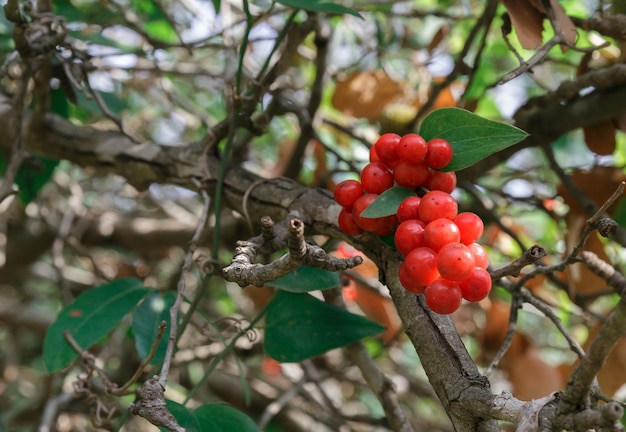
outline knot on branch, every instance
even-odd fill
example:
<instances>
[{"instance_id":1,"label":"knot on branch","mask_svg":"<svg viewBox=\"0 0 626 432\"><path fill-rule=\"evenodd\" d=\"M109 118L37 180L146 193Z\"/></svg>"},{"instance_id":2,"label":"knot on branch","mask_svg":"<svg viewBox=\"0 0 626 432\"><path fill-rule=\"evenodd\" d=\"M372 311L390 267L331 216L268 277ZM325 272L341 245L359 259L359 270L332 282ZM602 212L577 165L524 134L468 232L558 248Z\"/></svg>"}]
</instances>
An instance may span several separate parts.
<instances>
[{"instance_id":1,"label":"knot on branch","mask_svg":"<svg viewBox=\"0 0 626 432\"><path fill-rule=\"evenodd\" d=\"M230 265L226 266L223 270L224 278L243 287L251 285L260 287L271 281L279 278L301 266L307 266L319 268L330 271L344 271L362 263L362 258L358 256L343 259L328 255L324 249L317 245L306 241L304 234L305 225L299 218L293 217L276 224L267 216L261 219L262 226L262 234L245 241L239 241ZM254 263L255 258L261 253L266 254L272 253L285 248L287 247L288 252L276 260L267 264Z\"/></svg>"},{"instance_id":2,"label":"knot on branch","mask_svg":"<svg viewBox=\"0 0 626 432\"><path fill-rule=\"evenodd\" d=\"M602 218L593 224L593 228L595 228L601 236L607 238L614 235L617 231L618 226L617 222L610 218Z\"/></svg>"},{"instance_id":3,"label":"knot on branch","mask_svg":"<svg viewBox=\"0 0 626 432\"><path fill-rule=\"evenodd\" d=\"M167 410L164 394L164 388L159 382L158 376L154 376L143 384L136 392L137 399L135 403L130 404L129 409L132 414L143 417L155 426L163 427L174 432L186 432L185 428L181 427L171 413Z\"/></svg>"},{"instance_id":4,"label":"knot on branch","mask_svg":"<svg viewBox=\"0 0 626 432\"><path fill-rule=\"evenodd\" d=\"M507 276L518 276L523 268L528 265L533 264L547 255L546 249L538 245L534 245L523 253L523 255L507 265L491 272L492 279L498 279Z\"/></svg>"}]
</instances>

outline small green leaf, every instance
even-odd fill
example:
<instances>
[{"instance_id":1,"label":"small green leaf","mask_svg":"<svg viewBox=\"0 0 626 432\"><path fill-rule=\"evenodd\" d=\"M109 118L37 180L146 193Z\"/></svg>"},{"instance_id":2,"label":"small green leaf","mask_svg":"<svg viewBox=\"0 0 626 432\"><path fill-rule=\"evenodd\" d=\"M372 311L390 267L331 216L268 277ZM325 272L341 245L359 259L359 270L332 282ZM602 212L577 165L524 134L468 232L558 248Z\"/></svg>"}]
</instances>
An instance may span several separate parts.
<instances>
[{"instance_id":1,"label":"small green leaf","mask_svg":"<svg viewBox=\"0 0 626 432\"><path fill-rule=\"evenodd\" d=\"M397 210L401 202L405 199L411 196L415 196L416 192L413 190L405 187L397 186L386 190L375 199L361 214L362 217L369 218L377 218L392 215L397 213Z\"/></svg>"},{"instance_id":2,"label":"small green leaf","mask_svg":"<svg viewBox=\"0 0 626 432\"><path fill-rule=\"evenodd\" d=\"M442 138L448 140L452 147L454 154L453 159L450 164L442 170L446 171L457 171L470 166L490 155L518 143L526 137L527 133L520 129L508 124L489 120L465 110L457 108L443 108L434 111L425 117L420 127L420 134L427 140L434 138Z\"/></svg>"},{"instance_id":3,"label":"small green leaf","mask_svg":"<svg viewBox=\"0 0 626 432\"><path fill-rule=\"evenodd\" d=\"M295 9L300 9L317 12L321 12L339 14L349 14L362 19L364 18L356 11L341 5L324 0L277 0L277 2Z\"/></svg>"},{"instance_id":4,"label":"small green leaf","mask_svg":"<svg viewBox=\"0 0 626 432\"><path fill-rule=\"evenodd\" d=\"M265 349L268 355L276 360L283 362L297 362L323 353L329 350L347 345L363 338L382 332L384 327L361 316L336 307L319 300L308 294L297 294L279 290L268 306L266 313L266 326L264 344Z\"/></svg>"},{"instance_id":5,"label":"small green leaf","mask_svg":"<svg viewBox=\"0 0 626 432\"><path fill-rule=\"evenodd\" d=\"M141 299L149 292L150 288L143 287L140 280L132 278L125 278L116 280L87 291L78 296L74 302L66 306L61 310L54 323L48 328L43 345L43 359L47 370L51 373L61 370L75 359L78 355L65 338L64 334L67 330L82 349L87 349L103 337L120 322L125 315L135 308Z\"/></svg>"},{"instance_id":6,"label":"small green leaf","mask_svg":"<svg viewBox=\"0 0 626 432\"><path fill-rule=\"evenodd\" d=\"M340 280L338 274L321 269L305 266L303 266L284 276L271 282L267 283L268 286L287 291L298 293L335 288L340 285Z\"/></svg>"},{"instance_id":7,"label":"small green leaf","mask_svg":"<svg viewBox=\"0 0 626 432\"><path fill-rule=\"evenodd\" d=\"M163 294L158 292L154 292L145 297L145 298L133 314L132 325L135 341L135 346L140 357L143 361L147 358L158 335L161 322L165 321L167 324L166 330L161 339L150 365L160 365L165 355L170 326L170 314L169 310L176 300L176 293L169 291Z\"/></svg>"},{"instance_id":8,"label":"small green leaf","mask_svg":"<svg viewBox=\"0 0 626 432\"><path fill-rule=\"evenodd\" d=\"M19 191L18 196L23 204L27 204L34 200L39 192L51 178L57 165L61 162L59 161L41 157L31 156L20 165L14 179ZM0 153L0 174L4 174L7 167L7 162L2 153Z\"/></svg>"},{"instance_id":9,"label":"small green leaf","mask_svg":"<svg viewBox=\"0 0 626 432\"><path fill-rule=\"evenodd\" d=\"M241 411L228 405L220 404L208 404L199 407L192 412L199 423L199 432L230 432L234 431L241 432L259 432L259 429L253 420Z\"/></svg>"},{"instance_id":10,"label":"small green leaf","mask_svg":"<svg viewBox=\"0 0 626 432\"><path fill-rule=\"evenodd\" d=\"M177 422L181 427L185 428L187 432L199 432L202 430L199 422L195 415L186 407L179 403L166 399L166 407L171 414L173 415ZM159 429L163 432L170 432L166 429L161 427Z\"/></svg>"}]
</instances>

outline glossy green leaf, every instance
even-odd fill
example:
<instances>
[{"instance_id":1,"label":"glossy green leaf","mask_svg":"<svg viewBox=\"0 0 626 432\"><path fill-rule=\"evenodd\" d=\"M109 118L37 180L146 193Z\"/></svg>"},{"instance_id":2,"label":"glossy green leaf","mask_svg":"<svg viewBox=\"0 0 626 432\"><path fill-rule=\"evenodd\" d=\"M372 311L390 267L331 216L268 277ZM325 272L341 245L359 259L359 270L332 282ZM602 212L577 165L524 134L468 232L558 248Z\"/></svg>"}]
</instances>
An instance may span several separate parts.
<instances>
[{"instance_id":1,"label":"glossy green leaf","mask_svg":"<svg viewBox=\"0 0 626 432\"><path fill-rule=\"evenodd\" d=\"M149 364L154 365L161 365L165 354L171 321L169 309L174 303L176 299L176 293L169 291L165 293L154 292L145 297L142 302L133 314L132 327L135 339L135 347L141 359L145 360L148 356L157 337L160 325L164 320L167 324L166 329L161 339L154 356Z\"/></svg>"},{"instance_id":2,"label":"glossy green leaf","mask_svg":"<svg viewBox=\"0 0 626 432\"><path fill-rule=\"evenodd\" d=\"M420 134L427 140L437 137L447 139L452 146L454 154L452 162L443 171L456 171L470 166L490 155L517 143L524 139L528 135L524 131L509 124L493 121L459 108L444 108L433 111L425 117L420 127Z\"/></svg>"},{"instance_id":3,"label":"glossy green leaf","mask_svg":"<svg viewBox=\"0 0 626 432\"><path fill-rule=\"evenodd\" d=\"M360 215L367 218L377 218L392 215L397 213L397 210L401 202L408 197L416 195L415 191L411 189L399 186L396 186L386 190L375 199Z\"/></svg>"},{"instance_id":4,"label":"glossy green leaf","mask_svg":"<svg viewBox=\"0 0 626 432\"><path fill-rule=\"evenodd\" d=\"M306 266L302 266L288 274L267 284L269 286L279 289L292 292L300 293L318 290L323 290L338 287L340 283L340 279L337 273L331 272L321 269Z\"/></svg>"},{"instance_id":5,"label":"glossy green leaf","mask_svg":"<svg viewBox=\"0 0 626 432\"><path fill-rule=\"evenodd\" d=\"M66 306L61 310L54 323L48 328L43 345L43 359L47 370L51 373L61 370L79 356L65 338L64 332L69 332L81 348L87 349L102 338L120 322L123 317L136 307L139 302L151 289L142 286L141 280L131 278L116 280L89 290L77 297L74 302Z\"/></svg>"},{"instance_id":6,"label":"glossy green leaf","mask_svg":"<svg viewBox=\"0 0 626 432\"><path fill-rule=\"evenodd\" d=\"M253 420L241 411L228 405L220 404L210 404L201 406L193 411L193 413L199 424L199 432L230 432L234 431L241 432L259 432L259 429Z\"/></svg>"},{"instance_id":7,"label":"glossy green leaf","mask_svg":"<svg viewBox=\"0 0 626 432\"><path fill-rule=\"evenodd\" d=\"M201 430L200 424L198 420L194 414L185 406L181 404L171 400L166 399L166 406L168 410L174 417L179 425L187 430L187 432L200 432ZM170 432L166 429L161 427L159 429L163 432Z\"/></svg>"},{"instance_id":8,"label":"glossy green leaf","mask_svg":"<svg viewBox=\"0 0 626 432\"><path fill-rule=\"evenodd\" d=\"M365 337L374 335L383 331L384 327L361 316L336 307L319 300L308 294L298 294L285 291L278 291L268 306L266 313L266 326L264 344L265 349L268 355L276 360L283 362L297 362L323 353L331 349L341 347L357 341Z\"/></svg>"},{"instance_id":9,"label":"glossy green leaf","mask_svg":"<svg viewBox=\"0 0 626 432\"><path fill-rule=\"evenodd\" d=\"M363 18L357 11L339 4L323 0L277 0L278 3L291 7L295 9L300 9L317 12L322 12L336 14L349 14L361 18Z\"/></svg>"}]
</instances>

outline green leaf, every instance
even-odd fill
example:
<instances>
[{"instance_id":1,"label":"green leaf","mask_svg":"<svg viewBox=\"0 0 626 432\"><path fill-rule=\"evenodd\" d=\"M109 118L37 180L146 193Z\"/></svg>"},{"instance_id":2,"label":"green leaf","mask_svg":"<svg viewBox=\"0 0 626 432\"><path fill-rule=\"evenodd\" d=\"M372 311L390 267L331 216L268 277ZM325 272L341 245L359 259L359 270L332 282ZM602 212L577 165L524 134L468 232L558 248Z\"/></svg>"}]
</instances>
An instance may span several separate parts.
<instances>
[{"instance_id":1,"label":"green leaf","mask_svg":"<svg viewBox=\"0 0 626 432\"><path fill-rule=\"evenodd\" d=\"M252 419L242 412L228 405L220 404L210 404L201 406L193 411L194 414L200 426L199 432L230 432L234 431L241 432L259 432L259 429Z\"/></svg>"},{"instance_id":2,"label":"green leaf","mask_svg":"<svg viewBox=\"0 0 626 432\"><path fill-rule=\"evenodd\" d=\"M457 108L444 108L433 111L425 117L420 127L420 134L427 140L434 138L442 138L448 140L453 148L454 156L450 164L444 168L444 171L457 171L470 166L490 155L517 143L526 137L527 133L520 129L508 124L489 120L465 110Z\"/></svg>"},{"instance_id":3,"label":"green leaf","mask_svg":"<svg viewBox=\"0 0 626 432\"><path fill-rule=\"evenodd\" d=\"M266 313L266 326L264 344L265 349L268 355L276 360L283 362L297 362L323 353L329 350L347 345L368 336L383 332L384 327L361 316L346 311L321 301L308 294L298 294L285 291L278 291L268 306Z\"/></svg>"},{"instance_id":4,"label":"green leaf","mask_svg":"<svg viewBox=\"0 0 626 432\"><path fill-rule=\"evenodd\" d=\"M300 9L317 12L321 12L339 14L349 14L363 19L363 17L356 11L350 8L334 3L323 0L277 0L277 2L286 6L296 9Z\"/></svg>"},{"instance_id":5,"label":"green leaf","mask_svg":"<svg viewBox=\"0 0 626 432\"><path fill-rule=\"evenodd\" d=\"M74 360L78 355L64 337L64 332L68 331L81 348L87 349L102 338L121 321L124 316L137 306L140 300L149 292L150 288L143 287L140 280L132 278L125 278L116 280L87 291L78 296L74 302L66 306L61 310L54 323L48 328L43 345L43 359L47 370L51 373L61 370Z\"/></svg>"},{"instance_id":6,"label":"green leaf","mask_svg":"<svg viewBox=\"0 0 626 432\"><path fill-rule=\"evenodd\" d=\"M362 217L371 218L377 218L392 215L397 213L397 210L401 202L408 197L417 195L415 191L411 189L399 186L396 186L386 190L375 199L361 214Z\"/></svg>"},{"instance_id":7,"label":"green leaf","mask_svg":"<svg viewBox=\"0 0 626 432\"><path fill-rule=\"evenodd\" d=\"M171 320L169 310L176 300L176 293L169 291L165 293L154 292L148 295L142 302L133 314L132 327L135 339L135 347L141 359L146 360L158 335L161 322L165 321L167 326L153 358L149 364L152 365L160 365L165 355Z\"/></svg>"},{"instance_id":8,"label":"green leaf","mask_svg":"<svg viewBox=\"0 0 626 432\"><path fill-rule=\"evenodd\" d=\"M271 282L267 283L268 286L287 291L298 293L335 288L340 285L340 279L337 273L331 272L321 269L305 266L303 266L284 276Z\"/></svg>"},{"instance_id":9,"label":"green leaf","mask_svg":"<svg viewBox=\"0 0 626 432\"><path fill-rule=\"evenodd\" d=\"M179 425L187 430L187 432L199 432L202 430L199 422L195 415L188 408L181 404L171 400L166 399L166 407L170 413L174 416ZM159 429L163 432L170 432L166 429L161 427Z\"/></svg>"},{"instance_id":10,"label":"green leaf","mask_svg":"<svg viewBox=\"0 0 626 432\"><path fill-rule=\"evenodd\" d=\"M41 189L51 178L57 165L61 162L59 161L41 157L31 156L23 162L18 169L14 181L18 188L18 196L23 203L27 204L34 200ZM4 175L8 163L2 153L0 153L0 174Z\"/></svg>"}]
</instances>

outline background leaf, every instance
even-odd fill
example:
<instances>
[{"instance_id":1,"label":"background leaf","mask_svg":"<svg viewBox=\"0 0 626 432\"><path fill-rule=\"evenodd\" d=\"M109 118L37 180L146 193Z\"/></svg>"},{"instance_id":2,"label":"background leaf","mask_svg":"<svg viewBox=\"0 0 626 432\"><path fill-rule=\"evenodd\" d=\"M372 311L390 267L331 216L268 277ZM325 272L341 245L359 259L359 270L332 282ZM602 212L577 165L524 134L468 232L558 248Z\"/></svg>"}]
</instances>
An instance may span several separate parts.
<instances>
[{"instance_id":1,"label":"background leaf","mask_svg":"<svg viewBox=\"0 0 626 432\"><path fill-rule=\"evenodd\" d=\"M195 409L193 413L199 423L201 432L230 432L234 431L241 432L259 432L259 429L253 420L245 414L237 409L228 405L220 404L208 404Z\"/></svg>"},{"instance_id":2,"label":"background leaf","mask_svg":"<svg viewBox=\"0 0 626 432\"><path fill-rule=\"evenodd\" d=\"M143 287L140 280L132 278L125 278L116 280L84 292L72 303L66 306L61 310L54 323L49 327L44 340L43 349L43 357L46 368L51 373L61 370L76 358L77 354L64 337L64 332L68 331L82 348L87 349L114 328L124 316L137 306L138 302L149 292L150 288Z\"/></svg>"},{"instance_id":3,"label":"background leaf","mask_svg":"<svg viewBox=\"0 0 626 432\"><path fill-rule=\"evenodd\" d=\"M200 432L201 430L200 424L194 413L190 411L187 407L181 404L171 400L166 399L166 406L168 410L174 417L180 426L185 428L189 432ZM160 427L161 432L169 432L167 429Z\"/></svg>"},{"instance_id":4,"label":"background leaf","mask_svg":"<svg viewBox=\"0 0 626 432\"><path fill-rule=\"evenodd\" d=\"M396 214L398 207L405 198L416 195L415 191L405 187L397 186L386 190L375 199L360 215L367 218L377 218Z\"/></svg>"},{"instance_id":5,"label":"background leaf","mask_svg":"<svg viewBox=\"0 0 626 432\"><path fill-rule=\"evenodd\" d=\"M133 315L132 326L135 339L135 347L141 359L145 360L148 356L159 331L160 322L166 321L167 326L165 331L153 358L149 364L154 365L161 365L165 354L171 321L169 309L174 304L176 297L174 292L169 291L165 293L154 292L145 297Z\"/></svg>"},{"instance_id":6,"label":"background leaf","mask_svg":"<svg viewBox=\"0 0 626 432\"><path fill-rule=\"evenodd\" d=\"M321 269L311 267L303 266L284 276L271 282L267 283L267 285L275 288L296 293L300 293L318 290L323 290L338 287L340 283L340 279L337 273L331 272Z\"/></svg>"},{"instance_id":7,"label":"background leaf","mask_svg":"<svg viewBox=\"0 0 626 432\"><path fill-rule=\"evenodd\" d=\"M442 170L446 171L457 171L472 165L490 155L519 142L527 136L526 132L509 124L493 121L459 108L443 108L434 111L425 117L420 127L420 134L427 140L437 137L447 139L453 148L454 156L452 162Z\"/></svg>"},{"instance_id":8,"label":"background leaf","mask_svg":"<svg viewBox=\"0 0 626 432\"><path fill-rule=\"evenodd\" d=\"M281 362L297 362L325 352L331 349L341 347L357 341L365 337L382 332L384 327L365 318L351 313L321 301L308 294L297 294L284 291L278 291L267 308L264 347L269 356Z\"/></svg>"},{"instance_id":9,"label":"background leaf","mask_svg":"<svg viewBox=\"0 0 626 432\"><path fill-rule=\"evenodd\" d=\"M295 9L300 9L312 11L339 14L349 14L360 18L364 18L356 11L339 4L321 0L277 0L278 3L291 7Z\"/></svg>"}]
</instances>

